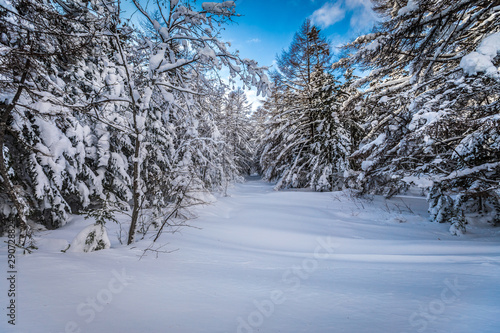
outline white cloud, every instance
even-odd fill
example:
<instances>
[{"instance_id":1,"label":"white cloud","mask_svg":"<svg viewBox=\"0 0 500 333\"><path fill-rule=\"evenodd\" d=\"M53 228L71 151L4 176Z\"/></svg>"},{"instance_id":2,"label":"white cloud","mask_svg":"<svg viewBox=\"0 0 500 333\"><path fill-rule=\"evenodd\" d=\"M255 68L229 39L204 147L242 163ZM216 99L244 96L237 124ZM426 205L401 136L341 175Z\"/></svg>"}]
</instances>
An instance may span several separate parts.
<instances>
[{"instance_id":1,"label":"white cloud","mask_svg":"<svg viewBox=\"0 0 500 333\"><path fill-rule=\"evenodd\" d=\"M320 8L313 12L310 18L311 18L312 23L321 27L324 28L328 27L338 22L344 20L346 12L342 5L342 2L332 3L327 2Z\"/></svg>"},{"instance_id":2,"label":"white cloud","mask_svg":"<svg viewBox=\"0 0 500 333\"><path fill-rule=\"evenodd\" d=\"M350 40L349 36L335 34L328 36L328 37L330 41L331 51L334 56L336 55L340 55L342 51L341 47L348 43Z\"/></svg>"},{"instance_id":3,"label":"white cloud","mask_svg":"<svg viewBox=\"0 0 500 333\"><path fill-rule=\"evenodd\" d=\"M335 2L327 2L320 8L313 12L310 18L313 24L320 26L322 28L326 28L344 19L348 13L352 13L350 21L350 27L358 31L364 30L373 26L373 24L377 21L377 17L375 13L372 9L372 4L371 0L339 0Z\"/></svg>"},{"instance_id":4,"label":"white cloud","mask_svg":"<svg viewBox=\"0 0 500 333\"><path fill-rule=\"evenodd\" d=\"M254 38L249 40L245 41L248 43L259 43L262 41L258 38Z\"/></svg>"},{"instance_id":5,"label":"white cloud","mask_svg":"<svg viewBox=\"0 0 500 333\"><path fill-rule=\"evenodd\" d=\"M350 26L355 29L361 31L367 28L371 28L378 19L377 15L372 9L372 4L371 0L346 0L346 6L348 9L354 11L350 21Z\"/></svg>"}]
</instances>

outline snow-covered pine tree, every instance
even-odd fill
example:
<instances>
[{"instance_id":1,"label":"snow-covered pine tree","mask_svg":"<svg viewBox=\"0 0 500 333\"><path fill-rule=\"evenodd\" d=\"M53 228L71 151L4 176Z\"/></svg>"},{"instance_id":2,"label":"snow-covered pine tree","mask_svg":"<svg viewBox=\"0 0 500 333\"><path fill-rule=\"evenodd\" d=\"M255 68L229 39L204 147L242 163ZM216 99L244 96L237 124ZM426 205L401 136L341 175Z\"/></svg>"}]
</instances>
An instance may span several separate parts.
<instances>
[{"instance_id":1,"label":"snow-covered pine tree","mask_svg":"<svg viewBox=\"0 0 500 333\"><path fill-rule=\"evenodd\" d=\"M227 85L221 83L218 78L210 81L210 85L204 84L199 90L210 88L206 93L196 96L196 102L202 119L199 133L204 139L197 142L204 151L203 158L198 159L199 178L204 182L204 188L208 189L213 192L222 192L229 180L233 178L235 169L234 164L230 160L228 164L234 168L227 169L224 151L225 143L220 126L223 121L222 117L223 109L226 97Z\"/></svg>"},{"instance_id":2,"label":"snow-covered pine tree","mask_svg":"<svg viewBox=\"0 0 500 333\"><path fill-rule=\"evenodd\" d=\"M95 1L91 4L69 1L65 2L57 1L14 0L0 3L0 23L2 56L0 62L0 74L2 78L0 85L0 150L0 162L1 192L0 197L2 228L7 219L14 219L20 230L19 243L23 246L29 234L29 221L36 221L52 229L66 223L66 216L72 209L76 211L88 205L91 183L86 152L93 144L89 128L80 122L82 105L70 76L78 69L78 62L92 54L105 20L103 15L97 15L101 1Z\"/></svg>"},{"instance_id":3,"label":"snow-covered pine tree","mask_svg":"<svg viewBox=\"0 0 500 333\"><path fill-rule=\"evenodd\" d=\"M309 172L307 177L310 181L310 187L317 191L329 191L342 188L344 179L349 169L348 157L351 151L351 140L349 134L345 128L345 117L342 122L339 117L341 117L340 108L346 96L339 82L335 80L332 74L325 72L322 68L318 66L311 76L312 95L311 106L314 111L314 115L315 133L311 147L311 157L308 168Z\"/></svg>"},{"instance_id":4,"label":"snow-covered pine tree","mask_svg":"<svg viewBox=\"0 0 500 333\"><path fill-rule=\"evenodd\" d=\"M361 92L346 103L346 108L356 104L367 116L365 126L367 134L359 148L353 155L362 165L362 172L358 179L363 191L382 193L389 196L403 190L413 182L425 187L434 184L429 196L432 215L439 221L464 221L463 216L486 215L491 222L498 221L498 125L497 120L499 87L494 66L498 66L498 48L497 33L500 28L499 1L454 1L450 0L434 1L417 0L403 1L373 0L376 9L384 18L371 34L360 37L346 47L352 55L336 65L348 67L358 66L372 72L357 82L358 86L366 85ZM457 194L454 204L450 208L449 200L441 197ZM480 68L475 60L487 60L487 66Z\"/></svg>"},{"instance_id":5,"label":"snow-covered pine tree","mask_svg":"<svg viewBox=\"0 0 500 333\"><path fill-rule=\"evenodd\" d=\"M269 119L270 111L268 108L270 105L269 101L270 99L269 97L267 103L264 99L264 105L258 106L255 111L250 114L250 120L254 129L254 133L252 137L252 144L254 148L254 152L252 164L251 174L262 174L262 169L260 163L260 158L262 155L264 147L264 143L266 136L265 128L265 124Z\"/></svg>"},{"instance_id":6,"label":"snow-covered pine tree","mask_svg":"<svg viewBox=\"0 0 500 333\"><path fill-rule=\"evenodd\" d=\"M266 125L266 137L262 140L263 147L260 162L264 178L268 180L277 180L276 189L291 187L309 187L315 190L332 190L341 184L338 177L348 169L347 156L349 151L350 141L339 117L340 102L344 95L339 89L340 85L332 76L329 69L331 64L330 46L327 40L322 37L319 29L306 20L295 36L288 50L283 52L277 59L278 71L273 74L274 87L272 96L267 102L266 107L270 110L271 118Z\"/></svg>"},{"instance_id":7,"label":"snow-covered pine tree","mask_svg":"<svg viewBox=\"0 0 500 333\"><path fill-rule=\"evenodd\" d=\"M252 160L254 152L254 148L252 144L253 127L249 119L251 108L244 91L240 88L229 93L226 104L223 110L223 116L219 127L222 129L226 144L226 150L230 155L236 166L236 175L248 175L252 167Z\"/></svg>"},{"instance_id":8,"label":"snow-covered pine tree","mask_svg":"<svg viewBox=\"0 0 500 333\"><path fill-rule=\"evenodd\" d=\"M116 212L129 210L129 202L132 197L132 182L130 174L131 165L129 158L134 146L133 136L128 123L130 114L126 111L130 102L126 91L127 78L120 60L117 37L123 45L133 44L135 35L130 27L121 24L120 16L120 1L111 2L107 1L94 10L107 19L101 26L101 30L98 41L88 56L80 60L77 65L77 70L70 75L76 97L75 101L80 103L84 112L79 117L80 122L86 126L89 138L93 145L86 150L86 160L89 165L87 176L90 182L89 188L91 205L86 209L86 213L90 216L113 216ZM139 60L132 57L131 62L137 64ZM100 219L103 224L105 219Z\"/></svg>"}]
</instances>

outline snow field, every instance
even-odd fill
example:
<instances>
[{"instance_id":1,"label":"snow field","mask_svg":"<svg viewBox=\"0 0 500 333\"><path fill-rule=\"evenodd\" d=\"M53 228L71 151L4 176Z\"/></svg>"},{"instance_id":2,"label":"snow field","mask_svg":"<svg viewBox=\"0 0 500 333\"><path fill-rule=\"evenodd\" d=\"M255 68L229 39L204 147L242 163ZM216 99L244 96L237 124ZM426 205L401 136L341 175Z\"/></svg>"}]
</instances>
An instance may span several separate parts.
<instances>
[{"instance_id":1,"label":"snow field","mask_svg":"<svg viewBox=\"0 0 500 333\"><path fill-rule=\"evenodd\" d=\"M191 221L191 225L202 229L186 228L175 234L164 234L159 245L166 244L161 250L175 251L157 256L150 252L139 261L142 250L151 244L149 239L141 240L131 248L118 244L116 224L107 224L112 249L89 253L60 252L90 221L77 217L60 229L46 232L38 241L39 251L26 257L18 253L18 324L12 328L4 318L0 323L0 332L91 332L96 333L119 332L372 332L498 332L500 328L498 279L500 268L499 230L472 226L463 237L450 236L447 225L428 222L419 200L407 197L407 206L422 216L409 213L405 205L393 205L401 199L386 204L378 197L372 202L350 200L342 193L324 193L297 191L272 191L272 185L256 180L251 180L230 190L230 197L221 198L215 204L197 208L198 219ZM1 255L6 263L6 248L2 242ZM0 288L5 291L7 280L3 278Z\"/></svg>"}]
</instances>

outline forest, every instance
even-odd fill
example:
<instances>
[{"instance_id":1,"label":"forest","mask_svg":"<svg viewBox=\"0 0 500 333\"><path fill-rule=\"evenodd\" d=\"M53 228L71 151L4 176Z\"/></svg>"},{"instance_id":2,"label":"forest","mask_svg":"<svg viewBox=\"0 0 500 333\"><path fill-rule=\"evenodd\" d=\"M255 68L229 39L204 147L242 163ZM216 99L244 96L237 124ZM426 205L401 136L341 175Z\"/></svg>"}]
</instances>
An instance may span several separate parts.
<instances>
[{"instance_id":1,"label":"forest","mask_svg":"<svg viewBox=\"0 0 500 333\"><path fill-rule=\"evenodd\" d=\"M222 29L231 29L232 22L238 20L237 2L156 1L146 11L141 0L130 1L144 23L138 26L123 17L122 0L0 0L0 235L16 230L16 246L33 252L32 235L38 230L53 230L64 226L72 214L84 215L96 221L83 241L94 250L110 247L101 237L106 224L115 221L118 214L129 216L123 243L129 246L148 233L156 236L184 225L190 219L192 207L212 201L214 194L225 194L232 183L244 181L244 176L257 173L274 184L275 190L305 188L320 192L348 190L356 197L383 195L387 198L416 189L427 198L431 221L450 224L451 234L465 234L469 220L480 220L493 227L500 223L500 0L372 0L374 10L381 19L368 34L362 35L343 46L341 56L335 56L321 29L305 19L288 48L276 56L276 66L268 67L243 57L219 36ZM265 103L253 113L244 91L255 88ZM222 68L230 74L228 80L220 75Z\"/></svg>"}]
</instances>

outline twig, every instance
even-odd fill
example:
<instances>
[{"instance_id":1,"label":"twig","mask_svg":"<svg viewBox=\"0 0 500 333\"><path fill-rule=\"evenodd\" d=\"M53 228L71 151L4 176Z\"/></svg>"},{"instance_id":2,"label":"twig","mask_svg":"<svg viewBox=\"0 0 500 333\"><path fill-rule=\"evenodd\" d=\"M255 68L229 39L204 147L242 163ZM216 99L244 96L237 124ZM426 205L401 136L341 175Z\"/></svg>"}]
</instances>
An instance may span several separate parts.
<instances>
[{"instance_id":1,"label":"twig","mask_svg":"<svg viewBox=\"0 0 500 333\"><path fill-rule=\"evenodd\" d=\"M29 249L25 247L15 243L10 243L6 241L3 242L6 243L8 245L15 245L13 246L17 247L26 251L30 254L32 253L32 250Z\"/></svg>"},{"instance_id":2,"label":"twig","mask_svg":"<svg viewBox=\"0 0 500 333\"><path fill-rule=\"evenodd\" d=\"M148 248L144 249L142 254L139 258L140 261L144 256L146 256L147 251L155 252L155 255L157 259L159 255L159 253L170 253L178 251L179 249L172 250L168 250L160 251L160 249L169 244L167 243L160 246L156 249L153 249L153 245L156 244L153 242Z\"/></svg>"}]
</instances>

